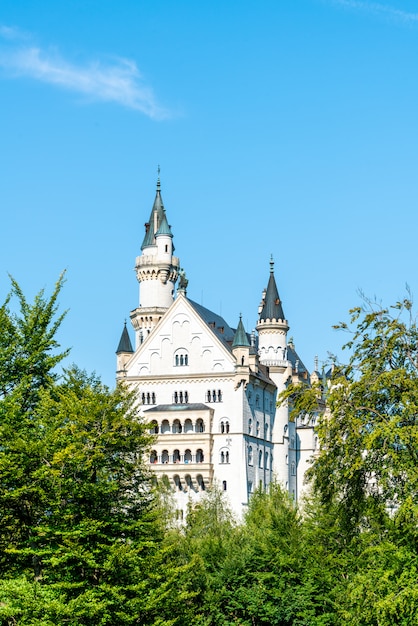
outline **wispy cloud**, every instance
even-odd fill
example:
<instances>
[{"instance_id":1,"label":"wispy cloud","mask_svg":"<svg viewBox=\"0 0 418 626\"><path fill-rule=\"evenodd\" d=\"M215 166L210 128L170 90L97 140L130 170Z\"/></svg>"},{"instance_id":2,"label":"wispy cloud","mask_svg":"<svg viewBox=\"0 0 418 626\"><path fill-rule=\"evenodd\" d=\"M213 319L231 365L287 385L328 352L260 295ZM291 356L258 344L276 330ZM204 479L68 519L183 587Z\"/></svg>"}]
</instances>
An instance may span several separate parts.
<instances>
[{"instance_id":1,"label":"wispy cloud","mask_svg":"<svg viewBox=\"0 0 418 626\"><path fill-rule=\"evenodd\" d=\"M333 4L364 11L370 13L396 21L407 23L418 23L418 13L406 11L386 4L359 0L333 0Z\"/></svg>"},{"instance_id":2,"label":"wispy cloud","mask_svg":"<svg viewBox=\"0 0 418 626\"><path fill-rule=\"evenodd\" d=\"M169 112L159 105L152 89L145 84L135 62L128 59L119 59L111 63L97 61L82 65L77 65L66 60L55 51L43 50L36 46L22 45L22 34L16 29L5 26L0 26L0 35L3 39L14 44L0 47L0 65L10 77L26 77L88 96L90 100L112 102L140 112L154 119L161 119L169 117ZM16 45L16 40L20 40L20 44Z\"/></svg>"}]
</instances>

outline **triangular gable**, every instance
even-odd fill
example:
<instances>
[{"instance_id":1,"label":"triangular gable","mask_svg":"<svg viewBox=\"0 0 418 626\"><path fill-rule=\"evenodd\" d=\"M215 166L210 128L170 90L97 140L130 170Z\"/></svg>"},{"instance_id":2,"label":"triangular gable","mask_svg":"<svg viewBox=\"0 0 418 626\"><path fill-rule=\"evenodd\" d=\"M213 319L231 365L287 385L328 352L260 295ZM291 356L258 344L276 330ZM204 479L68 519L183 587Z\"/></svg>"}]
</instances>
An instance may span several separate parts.
<instances>
[{"instance_id":1,"label":"triangular gable","mask_svg":"<svg viewBox=\"0 0 418 626\"><path fill-rule=\"evenodd\" d=\"M126 365L126 372L128 377L149 376L172 376L222 372L234 372L235 366L235 359L228 345L219 339L215 332L211 329L189 301L180 293L177 298L142 344L138 348Z\"/></svg>"}]
</instances>

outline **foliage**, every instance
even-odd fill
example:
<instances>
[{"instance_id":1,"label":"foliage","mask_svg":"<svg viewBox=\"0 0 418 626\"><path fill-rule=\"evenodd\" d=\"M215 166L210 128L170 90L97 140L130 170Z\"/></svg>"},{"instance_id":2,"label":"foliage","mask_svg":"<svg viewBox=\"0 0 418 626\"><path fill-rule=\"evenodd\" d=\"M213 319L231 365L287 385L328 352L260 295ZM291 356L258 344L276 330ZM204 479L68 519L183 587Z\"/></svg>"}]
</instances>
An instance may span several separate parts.
<instances>
[{"instance_id":1,"label":"foliage","mask_svg":"<svg viewBox=\"0 0 418 626\"><path fill-rule=\"evenodd\" d=\"M112 625L181 626L187 622L196 626L397 626L415 626L418 609L418 511L417 484L418 334L409 299L387 310L367 302L364 308L352 310L349 362L335 367L328 387L322 383L310 388L290 385L281 398L291 402L293 415L327 409L319 421L320 450L311 468L312 493L300 511L278 484L271 483L269 493L255 492L243 521L234 520L223 492L215 487L195 506L190 506L184 527L175 525L168 490L156 494L143 460L150 444L150 435L137 415L135 394L122 386L110 391L100 380L73 367L59 378L55 369L65 354L57 345L56 334L63 317L56 312L62 277L49 299L42 292L29 305L16 282L0 311L0 458L0 624L26 626L108 626ZM11 313L11 298L17 298L21 313Z\"/></svg>"},{"instance_id":2,"label":"foliage","mask_svg":"<svg viewBox=\"0 0 418 626\"><path fill-rule=\"evenodd\" d=\"M399 510L408 497L416 502L418 494L418 342L418 330L412 314L411 300L400 302L388 310L366 300L364 306L351 310L351 327L344 323L335 327L351 332L351 339L344 346L351 354L347 365L337 365L333 371L327 396L327 409L319 424L320 452L315 460L312 473L315 488L320 493L324 503L338 502L348 525L355 529L362 518L364 524L386 515L389 510ZM291 384L283 396L292 400L295 414L312 409L314 396L318 397L318 389L305 390Z\"/></svg>"}]
</instances>

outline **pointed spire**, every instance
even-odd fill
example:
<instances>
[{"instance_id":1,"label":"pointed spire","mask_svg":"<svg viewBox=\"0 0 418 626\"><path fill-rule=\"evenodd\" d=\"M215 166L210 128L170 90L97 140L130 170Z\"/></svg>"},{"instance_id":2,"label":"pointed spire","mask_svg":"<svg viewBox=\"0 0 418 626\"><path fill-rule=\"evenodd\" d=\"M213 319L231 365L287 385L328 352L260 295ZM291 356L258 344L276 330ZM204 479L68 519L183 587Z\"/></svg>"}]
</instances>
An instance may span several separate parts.
<instances>
[{"instance_id":1,"label":"pointed spire","mask_svg":"<svg viewBox=\"0 0 418 626\"><path fill-rule=\"evenodd\" d=\"M248 340L242 320L242 316L240 313L240 318L238 326L234 336L232 344L232 348L239 347L250 347L250 343Z\"/></svg>"},{"instance_id":2,"label":"pointed spire","mask_svg":"<svg viewBox=\"0 0 418 626\"><path fill-rule=\"evenodd\" d=\"M155 235L156 237L159 235L167 235L171 237L173 236L171 231L171 227L169 226L165 212L164 211L158 230Z\"/></svg>"},{"instance_id":3,"label":"pointed spire","mask_svg":"<svg viewBox=\"0 0 418 626\"><path fill-rule=\"evenodd\" d=\"M124 325L124 326L119 343L116 353L116 354L123 353L134 353L128 332L126 323L126 319Z\"/></svg>"},{"instance_id":4,"label":"pointed spire","mask_svg":"<svg viewBox=\"0 0 418 626\"><path fill-rule=\"evenodd\" d=\"M156 194L154 202L149 221L145 225L146 230L141 249L142 250L146 247L155 245L155 237L165 217L165 211L161 194L161 187L159 173L160 175L160 168L158 165L158 175L156 189ZM167 226L169 228L168 223Z\"/></svg>"},{"instance_id":5,"label":"pointed spire","mask_svg":"<svg viewBox=\"0 0 418 626\"><path fill-rule=\"evenodd\" d=\"M271 255L270 266L270 273L269 280L263 304L263 307L260 314L260 320L274 319L277 320L284 320L285 318L274 275L274 263L273 258Z\"/></svg>"}]
</instances>

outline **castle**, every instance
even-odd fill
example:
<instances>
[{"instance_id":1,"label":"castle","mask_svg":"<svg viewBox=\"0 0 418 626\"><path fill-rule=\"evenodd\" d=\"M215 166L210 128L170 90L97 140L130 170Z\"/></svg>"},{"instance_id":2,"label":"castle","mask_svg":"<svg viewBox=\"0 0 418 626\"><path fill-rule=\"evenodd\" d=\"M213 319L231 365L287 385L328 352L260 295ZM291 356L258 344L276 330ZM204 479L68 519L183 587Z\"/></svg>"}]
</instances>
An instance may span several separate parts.
<instances>
[{"instance_id":1,"label":"castle","mask_svg":"<svg viewBox=\"0 0 418 626\"><path fill-rule=\"evenodd\" d=\"M267 490L272 480L279 480L296 500L301 496L305 471L317 445L312 416L290 421L287 405L276 406L277 397L289 381L309 381L310 375L287 336L289 326L284 314L274 274L274 264L271 259L267 287L263 291L255 330L248 335L240 318L233 328L220 316L187 297L188 281L174 252L173 237L162 199L160 181L158 177L155 199L135 267L140 289L139 306L129 314L136 335L134 350L125 324L117 350L117 379L126 381L137 389L141 405L139 410L156 436L148 461L157 478L174 491L178 517L184 517L189 500L196 501L214 482L225 492L233 511L241 517L254 490L260 488Z\"/></svg>"}]
</instances>

